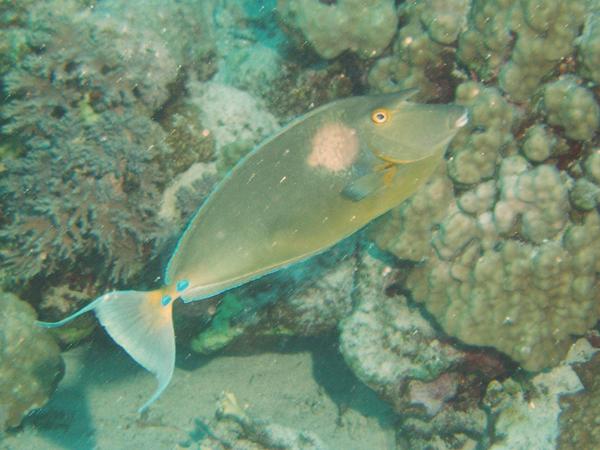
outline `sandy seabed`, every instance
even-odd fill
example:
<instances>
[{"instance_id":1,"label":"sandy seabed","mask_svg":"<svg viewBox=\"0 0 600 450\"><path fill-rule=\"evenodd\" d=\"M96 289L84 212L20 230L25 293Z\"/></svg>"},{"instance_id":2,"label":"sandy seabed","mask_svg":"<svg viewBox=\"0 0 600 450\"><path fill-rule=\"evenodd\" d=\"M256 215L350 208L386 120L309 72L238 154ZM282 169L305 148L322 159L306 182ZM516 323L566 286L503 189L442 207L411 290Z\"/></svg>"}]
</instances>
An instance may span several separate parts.
<instances>
[{"instance_id":1,"label":"sandy seabed","mask_svg":"<svg viewBox=\"0 0 600 450\"><path fill-rule=\"evenodd\" d=\"M330 449L394 449L393 413L375 394L356 379L344 364L331 339L286 340L263 342L258 350L242 345L212 357L200 357L180 349L174 377L169 387L143 419L136 411L156 388L154 378L138 366L118 347L102 337L64 353L67 373L49 404L26 419L22 427L0 437L0 450L37 449L94 449L103 450L126 449L157 449L202 448L202 430L214 420L217 401L223 391L231 392L252 416L298 430L306 430L317 434Z\"/></svg>"}]
</instances>

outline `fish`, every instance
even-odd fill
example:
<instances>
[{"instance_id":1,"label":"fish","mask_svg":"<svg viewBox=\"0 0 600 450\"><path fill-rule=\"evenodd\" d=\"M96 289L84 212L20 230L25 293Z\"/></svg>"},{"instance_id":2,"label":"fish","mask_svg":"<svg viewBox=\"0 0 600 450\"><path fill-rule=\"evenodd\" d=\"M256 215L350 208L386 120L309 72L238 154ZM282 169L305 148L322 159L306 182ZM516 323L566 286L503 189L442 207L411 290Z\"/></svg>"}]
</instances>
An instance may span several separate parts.
<instances>
[{"instance_id":1,"label":"fish","mask_svg":"<svg viewBox=\"0 0 600 450\"><path fill-rule=\"evenodd\" d=\"M296 119L256 147L227 174L197 211L183 232L165 269L162 287L151 291L124 290L108 292L59 322L37 322L41 326L49 328L61 326L92 310L110 337L137 362L156 377L157 389L138 411L143 412L163 393L172 378L175 365L175 337L172 318L173 303L178 300L187 303L206 299L259 278L324 251L399 204L425 183L443 159L447 147L454 136L469 121L465 108L455 104L423 104L410 101L416 91L412 89L394 93L358 96L337 100L315 109Z\"/></svg>"}]
</instances>

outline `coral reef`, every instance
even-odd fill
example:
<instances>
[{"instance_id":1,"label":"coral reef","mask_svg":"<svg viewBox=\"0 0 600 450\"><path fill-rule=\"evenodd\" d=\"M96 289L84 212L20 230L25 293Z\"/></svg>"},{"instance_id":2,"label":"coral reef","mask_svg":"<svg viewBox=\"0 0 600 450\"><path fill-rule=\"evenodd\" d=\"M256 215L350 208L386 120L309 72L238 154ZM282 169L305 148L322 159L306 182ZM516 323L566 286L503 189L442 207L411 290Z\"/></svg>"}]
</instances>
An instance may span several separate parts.
<instances>
[{"instance_id":1,"label":"coral reef","mask_svg":"<svg viewBox=\"0 0 600 450\"><path fill-rule=\"evenodd\" d=\"M378 0L367 3L361 0L339 0L335 2L323 2L316 0L281 0L278 4L278 10L286 24L295 29L299 30L320 56L327 59L334 58L346 50L353 51L364 57L373 57L381 53L389 43L396 31L397 17L393 0Z\"/></svg>"},{"instance_id":2,"label":"coral reef","mask_svg":"<svg viewBox=\"0 0 600 450\"><path fill-rule=\"evenodd\" d=\"M588 14L582 34L575 40L578 48L578 58L582 63L581 74L596 83L600 82L600 16L596 10L592 13Z\"/></svg>"},{"instance_id":3,"label":"coral reef","mask_svg":"<svg viewBox=\"0 0 600 450\"><path fill-rule=\"evenodd\" d=\"M503 156L514 152L512 131L519 115L515 107L506 100L498 89L473 82L466 82L459 85L456 90L456 101L469 108L470 112L470 121L469 126L472 133L464 132L458 136L450 151L450 156L448 160L448 174L455 183L462 184L472 184L489 179L494 176L498 164Z\"/></svg>"},{"instance_id":4,"label":"coral reef","mask_svg":"<svg viewBox=\"0 0 600 450\"><path fill-rule=\"evenodd\" d=\"M502 161L497 180L492 183L482 183L444 207L445 217L439 221L433 216L429 222L420 224L421 234L430 232L430 249L421 255L399 253L407 246L395 243L388 247L382 238L377 241L403 258L427 262L412 270L408 277L407 286L416 300L424 303L446 331L470 344L492 346L506 353L530 370L538 370L555 364L560 361L573 341L572 335L581 334L594 325L600 314L595 287L600 250L598 246L600 219L595 211L589 212L578 224L568 221L570 209L567 186L556 167L544 164L532 169L522 157L515 156ZM405 231L411 227L401 223L392 225L401 234L395 235L396 240L412 239ZM402 210L410 210L412 202L420 202L427 198L425 194L410 201ZM401 219L417 222L418 218L399 213ZM390 235L389 228L382 237Z\"/></svg>"},{"instance_id":5,"label":"coral reef","mask_svg":"<svg viewBox=\"0 0 600 450\"><path fill-rule=\"evenodd\" d=\"M0 2L0 76L2 76L18 63L29 51L26 33L21 27L26 24L27 10L36 2L34 0L18 2L4 1Z\"/></svg>"},{"instance_id":6,"label":"coral reef","mask_svg":"<svg viewBox=\"0 0 600 450\"><path fill-rule=\"evenodd\" d=\"M600 403L600 380L598 376L598 371L600 367L600 354L596 353L590 361L575 365L574 369L583 384L583 390L573 395L566 395L559 400L563 411L560 417L560 435L557 448L567 450L575 448L593 448L600 440L600 429L597 422L600 415L599 407ZM594 339L598 339L597 334Z\"/></svg>"},{"instance_id":7,"label":"coral reef","mask_svg":"<svg viewBox=\"0 0 600 450\"><path fill-rule=\"evenodd\" d=\"M420 450L438 449L442 450L459 449L467 450L479 448L488 448L489 441L486 435L488 424L488 418L486 413L483 409L470 405L469 408L444 409L432 418L426 418L415 416L401 417L397 435L397 448L402 449L406 448Z\"/></svg>"},{"instance_id":8,"label":"coral reef","mask_svg":"<svg viewBox=\"0 0 600 450\"><path fill-rule=\"evenodd\" d=\"M269 95L264 95L275 81L285 75L285 53L282 49L287 43L287 37L277 24L276 11L276 0L265 0L258 2L247 0L218 0L213 3L212 19L215 37L216 53L215 63L217 70L212 80L218 83L229 85L248 92L267 101Z\"/></svg>"},{"instance_id":9,"label":"coral reef","mask_svg":"<svg viewBox=\"0 0 600 450\"><path fill-rule=\"evenodd\" d=\"M566 365L554 368L551 372L539 374L531 380L531 385L527 388L512 379L508 379L502 383L497 381L490 383L486 392L485 403L495 417L494 424L494 443L489 448L496 450L507 449L518 450L555 448L558 435L558 417L560 413L559 396L579 391L582 387L579 379L571 367Z\"/></svg>"},{"instance_id":10,"label":"coral reef","mask_svg":"<svg viewBox=\"0 0 600 450\"><path fill-rule=\"evenodd\" d=\"M0 292L0 373L0 432L19 425L21 421L30 411L45 405L63 375L64 367L59 348L48 331L36 327L34 323L36 316L32 307L12 294Z\"/></svg>"},{"instance_id":11,"label":"coral reef","mask_svg":"<svg viewBox=\"0 0 600 450\"><path fill-rule=\"evenodd\" d=\"M216 421L207 434L206 438L202 440L202 448L209 450L221 450L233 448L243 450L265 450L269 449L294 450L324 450L328 447L313 433L308 431L297 431L266 420L254 417L246 408L242 408L233 393L224 392L218 402L216 414Z\"/></svg>"},{"instance_id":12,"label":"coral reef","mask_svg":"<svg viewBox=\"0 0 600 450\"><path fill-rule=\"evenodd\" d=\"M544 95L543 100L547 116L548 123L562 127L567 137L576 140L588 140L592 138L598 128L600 120L600 108L597 103L592 92L584 87L579 86L576 79L572 77L565 77L555 82L544 85Z\"/></svg>"},{"instance_id":13,"label":"coral reef","mask_svg":"<svg viewBox=\"0 0 600 450\"><path fill-rule=\"evenodd\" d=\"M340 351L356 376L392 405L398 416L397 441L399 448L471 448L478 443L484 447L487 440L488 416L481 406L485 386L492 380L505 377L514 369L493 352L458 346L432 326L418 306L410 303L399 291L403 282L403 271L374 257L372 248L360 251L353 292L354 308L351 314L340 323Z\"/></svg>"},{"instance_id":14,"label":"coral reef","mask_svg":"<svg viewBox=\"0 0 600 450\"><path fill-rule=\"evenodd\" d=\"M30 44L35 51L27 56L5 76L3 82L9 101L2 106L2 114L6 121L1 132L20 141L22 157L7 162L0 181L2 208L10 222L1 235L9 243L5 253L14 278L25 281L75 270L82 274L97 272L96 258L104 262L99 278L114 284L128 280L139 273L147 257L155 248L154 241L165 233L156 214L160 194L166 183L187 165L201 157L193 148L175 150L167 145L165 132L151 117L170 98L169 86L177 75L177 61L152 31L130 30L115 17L101 19L88 12L75 13L72 7L63 12L52 3L32 7L28 20ZM147 58L149 51L156 57Z\"/></svg>"},{"instance_id":15,"label":"coral reef","mask_svg":"<svg viewBox=\"0 0 600 450\"><path fill-rule=\"evenodd\" d=\"M500 86L511 99L520 102L527 102L546 77L552 74L558 64L573 53L576 44L575 40L584 22L586 13L586 2L582 0L571 1L535 0L515 1L511 0L487 0L474 3L468 16L468 28L459 38L458 57L483 80L490 81L498 78Z\"/></svg>"},{"instance_id":16,"label":"coral reef","mask_svg":"<svg viewBox=\"0 0 600 450\"><path fill-rule=\"evenodd\" d=\"M0 1L0 74L2 78L0 166L0 284L23 285L27 298L46 319L61 318L109 285L124 284L154 271L147 261L165 248L219 180L257 143L291 118L338 96L418 88L417 100L460 103L469 109L469 124L456 136L444 163L425 187L366 231L385 255L366 245L365 233L349 239L327 252L208 302L175 309L179 320L187 317L193 351L212 354L242 336L339 334L340 352L355 375L394 407L398 448L504 448L595 447L598 357L575 367L560 361L600 319L600 172L598 83L600 79L600 17L596 3L585 0L376 0L299 0L131 1L105 0L85 9L86 0L27 2ZM48 335L31 329L32 310L8 294L0 311L0 339L7 342L0 357L0 429L15 426L30 409L43 404L60 376L60 357ZM324 448L316 435L284 428L253 417L227 393L202 444L208 448ZM14 354L18 369L5 380L6 350L20 344L21 332L32 349ZM59 337L65 343L75 342L91 331L91 322L80 322ZM47 379L31 380L33 364L48 365ZM23 400L11 396L16 377L24 374Z\"/></svg>"},{"instance_id":17,"label":"coral reef","mask_svg":"<svg viewBox=\"0 0 600 450\"><path fill-rule=\"evenodd\" d=\"M356 261L353 254L356 244L355 238L349 238L323 254L290 267L247 286L236 289L223 297L209 323L192 341L191 349L199 353L208 354L218 350L233 342L243 334L247 336L275 335L316 336L333 332L340 320L348 315L352 307L352 299L350 294L354 286L354 275L356 268Z\"/></svg>"},{"instance_id":18,"label":"coral reef","mask_svg":"<svg viewBox=\"0 0 600 450\"><path fill-rule=\"evenodd\" d=\"M556 138L549 132L548 127L542 124L536 124L528 129L527 133L523 142L522 148L523 154L528 160L534 163L543 162L551 156L556 146Z\"/></svg>"},{"instance_id":19,"label":"coral reef","mask_svg":"<svg viewBox=\"0 0 600 450\"><path fill-rule=\"evenodd\" d=\"M213 73L212 60L216 51L216 41L215 30L210 20L214 2L198 2L194 0L181 0L174 2L159 0L131 0L125 3L118 0L103 0L94 7L94 21L101 30L108 29L114 30L114 44L122 55L130 62L142 59L153 66L146 73L145 81L158 87L162 86L165 78L172 80L174 74L181 69L200 79L208 79ZM137 68L130 73L136 74Z\"/></svg>"},{"instance_id":20,"label":"coral reef","mask_svg":"<svg viewBox=\"0 0 600 450\"><path fill-rule=\"evenodd\" d=\"M213 135L217 154L227 145L242 142L247 142L254 145L279 128L278 120L268 112L260 100L256 99L249 94L236 88L215 82L200 83L193 81L188 86L190 93L189 103L197 108L198 117L202 123ZM235 161L240 155L233 157L229 157L229 161Z\"/></svg>"},{"instance_id":21,"label":"coral reef","mask_svg":"<svg viewBox=\"0 0 600 450\"><path fill-rule=\"evenodd\" d=\"M368 83L371 88L378 91L389 92L410 88L419 88L418 97L423 100L447 101L451 99L455 82L451 74L455 67L455 48L453 44L466 21L468 2L461 0L448 2L433 0L420 1L410 0L399 5L400 22L404 24L400 29L394 41L392 54L378 59L368 74Z\"/></svg>"},{"instance_id":22,"label":"coral reef","mask_svg":"<svg viewBox=\"0 0 600 450\"><path fill-rule=\"evenodd\" d=\"M403 385L411 380L432 381L452 368L463 356L461 352L439 340L436 332L417 309L409 307L404 296L387 296L384 289L386 281L383 275L391 269L368 254L363 254L359 265L355 291L356 305L351 315L340 324L340 350L348 364L360 380L377 391L390 402L400 402L398 392L403 390ZM397 404L397 410L401 410L401 404Z\"/></svg>"},{"instance_id":23,"label":"coral reef","mask_svg":"<svg viewBox=\"0 0 600 450\"><path fill-rule=\"evenodd\" d=\"M564 403L562 399L580 391L584 388L578 375L574 369L575 364L589 361L597 350L592 347L586 339L581 339L576 342L563 362L548 372L538 374L529 380L517 380L510 378L502 382L494 381L488 385L484 401L492 417L493 443L489 448L495 450L508 449L515 450L556 448L560 430L559 423ZM580 448L575 446L568 448Z\"/></svg>"},{"instance_id":24,"label":"coral reef","mask_svg":"<svg viewBox=\"0 0 600 450\"><path fill-rule=\"evenodd\" d=\"M586 87L585 72L549 78L561 60L572 55L586 9L577 1L570 12L564 2L506 2L486 1L472 5L458 40L458 56L485 82L500 81L497 87L474 81L462 81L456 88L456 101L469 107L470 123L454 140L446 165L429 184L369 232L378 245L412 267L405 283L415 301L421 302L447 333L473 345L490 345L506 353L532 372L558 364L575 338L593 326L600 316L600 298L597 294L599 254L598 180L593 176L597 152L589 141L596 136L599 108L591 90ZM406 3L407 22L398 33L411 32L410 45L421 40L426 48L442 45L433 41L422 18L426 1ZM507 82L514 71L522 71L525 81L516 87ZM415 68L401 51L387 57ZM536 56L547 55L545 63L536 63ZM415 83L425 89L426 98L433 91L420 83ZM525 107L515 104L514 100L525 102ZM558 45L559 36L569 37ZM516 39L512 47L511 29Z\"/></svg>"},{"instance_id":25,"label":"coral reef","mask_svg":"<svg viewBox=\"0 0 600 450\"><path fill-rule=\"evenodd\" d=\"M578 43L582 61L594 61L596 49L594 42L596 32L593 19L588 20L585 35L576 40L585 20L587 4L584 0L571 1L535 0L516 1L512 0L487 0L472 3L464 0L454 0L450 2L431 0L411 0L402 3L399 8L402 25L394 42L392 54L378 60L369 74L369 84L373 89L389 91L413 87L419 87L421 99L452 99L453 86L465 78L458 69L456 59L469 68L482 81L489 82L498 80L500 88L512 100L527 104L532 100L536 91L564 59L572 55Z\"/></svg>"},{"instance_id":26,"label":"coral reef","mask_svg":"<svg viewBox=\"0 0 600 450\"><path fill-rule=\"evenodd\" d=\"M246 92L265 103L269 111L285 121L289 121L315 107L337 98L351 95L361 83L359 75L365 63L357 57L337 59L333 64L321 64L314 55L309 55L301 49L296 52L290 52L290 43L288 37L278 25L276 1L272 0L257 2L246 0L221 0L205 4L214 4L210 15L216 48L213 65L216 71L211 81L216 83L233 87Z\"/></svg>"},{"instance_id":27,"label":"coral reef","mask_svg":"<svg viewBox=\"0 0 600 450\"><path fill-rule=\"evenodd\" d=\"M49 144L49 148L32 148L20 159L6 162L7 169L0 181L0 191L5 212L13 221L2 233L2 237L10 242L8 260L12 267L11 271L16 279L29 280L38 275L49 275L76 269L82 273L96 271L96 267L84 262L97 255L107 264L108 274L98 274L98 278L107 277L114 282L129 279L139 272L149 251L150 240L161 232L153 206L157 203L160 183L166 181L158 165L146 165L149 159L159 154L161 147L160 143L154 154L151 142L160 142L163 133L150 122L132 117L126 118L132 128L125 131L110 114L100 115L92 127L79 127L75 120L65 117L53 124L52 136L60 136L57 144Z\"/></svg>"}]
</instances>

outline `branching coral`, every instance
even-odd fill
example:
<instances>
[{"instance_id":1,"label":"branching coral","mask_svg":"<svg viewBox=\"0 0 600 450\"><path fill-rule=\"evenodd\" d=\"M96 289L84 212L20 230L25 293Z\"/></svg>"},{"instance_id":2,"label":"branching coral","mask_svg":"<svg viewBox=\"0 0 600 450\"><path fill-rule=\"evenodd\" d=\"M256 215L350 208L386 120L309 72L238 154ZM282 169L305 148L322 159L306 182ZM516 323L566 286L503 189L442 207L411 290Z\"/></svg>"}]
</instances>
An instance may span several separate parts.
<instances>
[{"instance_id":1,"label":"branching coral","mask_svg":"<svg viewBox=\"0 0 600 450\"><path fill-rule=\"evenodd\" d=\"M68 116L48 125L52 137L48 147L30 148L24 157L7 163L7 169L0 181L4 209L13 221L1 234L9 245L7 257L15 277L26 280L41 274L47 275L76 268L85 270L80 264L95 256L101 256L108 266L108 276L114 281L127 279L139 270L149 249L149 240L159 232L154 206L158 197L157 183L164 179L157 166L147 164L155 154L143 147L153 135L162 140L161 132L151 123L144 119L129 118L131 129L124 131L120 124L125 119L106 113L99 116L92 127L82 126Z\"/></svg>"},{"instance_id":2,"label":"branching coral","mask_svg":"<svg viewBox=\"0 0 600 450\"><path fill-rule=\"evenodd\" d=\"M80 273L98 270L93 266L96 256L106 264L99 276L118 282L130 278L139 271L152 246L152 242L161 232L156 214L161 188L181 168L171 162L175 155L165 143L165 133L150 117L168 96L167 84L177 73L173 70L167 73L161 65L173 63L166 54L160 59L151 59L142 54L126 53L121 46L113 46L116 30L104 24L101 28L87 15L66 16L43 5L31 11L31 38L35 41L34 52L8 73L3 82L10 101L1 108L6 122L2 132L21 141L23 157L7 163L0 179L0 190L3 211L11 222L1 233L8 244L6 254L15 278L27 281L37 276L78 269ZM193 156L179 155L189 161Z\"/></svg>"}]
</instances>

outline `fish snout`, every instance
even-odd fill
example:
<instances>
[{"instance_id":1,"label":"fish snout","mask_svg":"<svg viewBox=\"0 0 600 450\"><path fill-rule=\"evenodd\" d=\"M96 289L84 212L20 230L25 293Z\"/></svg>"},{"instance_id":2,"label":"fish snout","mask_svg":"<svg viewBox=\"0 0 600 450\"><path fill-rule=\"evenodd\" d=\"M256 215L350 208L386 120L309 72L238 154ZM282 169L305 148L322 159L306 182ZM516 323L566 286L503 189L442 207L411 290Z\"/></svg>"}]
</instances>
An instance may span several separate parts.
<instances>
[{"instance_id":1,"label":"fish snout","mask_svg":"<svg viewBox=\"0 0 600 450\"><path fill-rule=\"evenodd\" d=\"M466 125L469 121L469 116L468 109L464 107L457 105L452 105L452 109L448 115L448 126L450 130L458 130Z\"/></svg>"}]
</instances>

